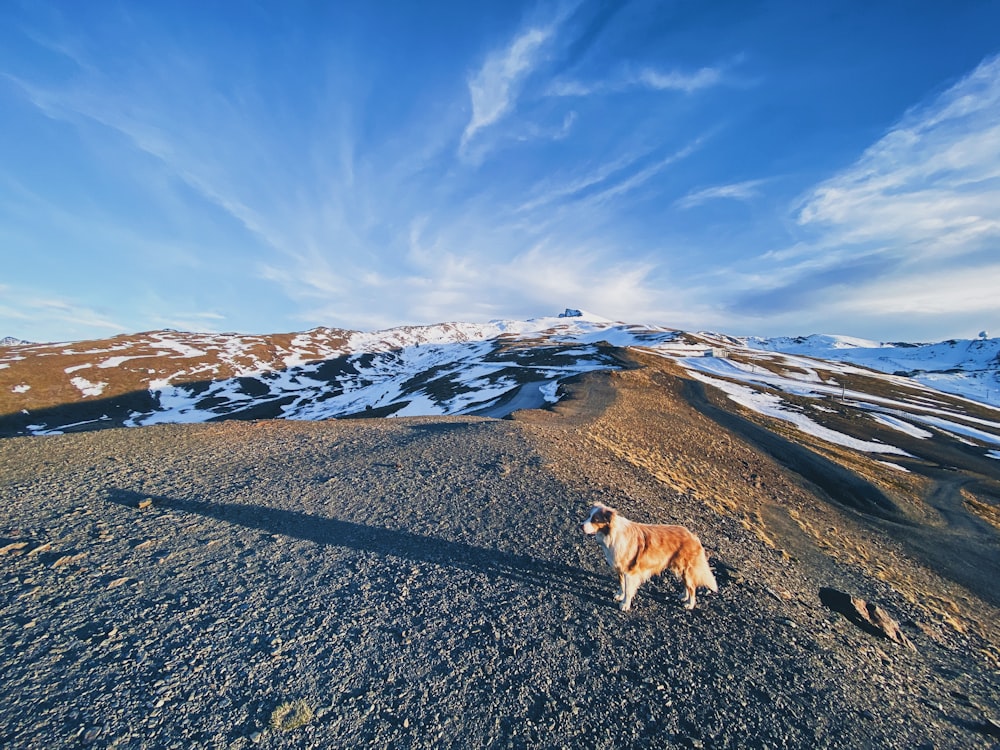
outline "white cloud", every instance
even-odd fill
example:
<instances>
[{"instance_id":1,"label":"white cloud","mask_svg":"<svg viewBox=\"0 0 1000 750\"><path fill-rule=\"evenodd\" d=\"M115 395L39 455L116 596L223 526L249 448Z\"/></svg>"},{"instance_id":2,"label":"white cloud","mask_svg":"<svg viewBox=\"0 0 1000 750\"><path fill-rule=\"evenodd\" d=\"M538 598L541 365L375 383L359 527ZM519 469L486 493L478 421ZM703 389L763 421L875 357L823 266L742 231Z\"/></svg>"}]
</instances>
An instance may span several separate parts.
<instances>
[{"instance_id":1,"label":"white cloud","mask_svg":"<svg viewBox=\"0 0 1000 750\"><path fill-rule=\"evenodd\" d=\"M692 73L685 73L677 71L670 71L664 72L649 68L641 70L636 78L637 82L655 90L676 90L688 93L718 84L721 80L722 74L719 68L704 67Z\"/></svg>"},{"instance_id":2,"label":"white cloud","mask_svg":"<svg viewBox=\"0 0 1000 750\"><path fill-rule=\"evenodd\" d=\"M676 91L688 94L723 83L725 66L704 67L692 72L676 70L662 70L647 66L639 68L623 67L619 72L599 81L585 82L577 80L560 79L553 82L546 91L547 95L559 97L583 97L595 95L615 93L638 89L657 91Z\"/></svg>"},{"instance_id":3,"label":"white cloud","mask_svg":"<svg viewBox=\"0 0 1000 750\"><path fill-rule=\"evenodd\" d=\"M668 167L688 157L700 148L706 137L702 136L697 138L687 145L663 158L646 166L618 182L590 196L589 201L602 202L611 199L632 191L640 186Z\"/></svg>"},{"instance_id":4,"label":"white cloud","mask_svg":"<svg viewBox=\"0 0 1000 750\"><path fill-rule=\"evenodd\" d=\"M225 316L215 312L186 312L182 311L174 313L169 317L157 317L156 324L161 327L185 331L202 332L212 333L220 331L221 326L217 324L225 320Z\"/></svg>"},{"instance_id":5,"label":"white cloud","mask_svg":"<svg viewBox=\"0 0 1000 750\"><path fill-rule=\"evenodd\" d=\"M850 166L809 191L791 216L802 233L791 246L761 255L723 280L730 311L776 325L829 325L830 319L854 334L877 338L902 328L921 338L958 335L972 316L992 319L1000 314L1000 296L995 292L1000 272L995 250L1000 239L1000 57L991 57L949 88L910 110Z\"/></svg>"},{"instance_id":6,"label":"white cloud","mask_svg":"<svg viewBox=\"0 0 1000 750\"><path fill-rule=\"evenodd\" d=\"M651 277L655 265L642 260L626 261L598 239L571 240L563 233L551 233L530 239L514 230L493 228L493 233L469 231L466 225L447 224L436 231L422 218L410 228L409 276L390 280L397 308L417 311L422 319L428 321L454 318L456 310L468 310L471 319L500 316L535 315L569 306L595 310L607 315L625 317L639 305L648 310L657 307L660 292ZM479 236L474 248L467 246L466 239L470 234ZM510 247L525 244L528 249L511 253Z\"/></svg>"},{"instance_id":7,"label":"white cloud","mask_svg":"<svg viewBox=\"0 0 1000 750\"><path fill-rule=\"evenodd\" d=\"M678 200L675 204L678 208L689 209L713 200L720 199L750 200L760 194L759 187L765 180L751 180L738 183L710 187L693 192Z\"/></svg>"},{"instance_id":8,"label":"white cloud","mask_svg":"<svg viewBox=\"0 0 1000 750\"><path fill-rule=\"evenodd\" d=\"M547 180L533 191L531 197L517 208L517 212L528 212L538 208L578 197L607 181L614 175L624 170L646 154L627 154L619 158L592 168L583 174L563 181Z\"/></svg>"},{"instance_id":9,"label":"white cloud","mask_svg":"<svg viewBox=\"0 0 1000 750\"><path fill-rule=\"evenodd\" d=\"M0 305L0 325L9 326L17 330L8 330L1 335L12 335L28 340L43 341L48 338L47 330L63 330L76 337L88 337L96 335L112 335L126 332L128 328L113 320L107 313L96 310L78 300L49 295L33 290L16 290L12 287L0 285L5 304Z\"/></svg>"},{"instance_id":10,"label":"white cloud","mask_svg":"<svg viewBox=\"0 0 1000 750\"><path fill-rule=\"evenodd\" d=\"M1000 298L996 281L1000 279L1000 262L987 265L964 268L936 269L926 274L913 274L880 281L876 284L858 288L844 296L837 306L847 312L873 315L903 315L926 316L973 314L1000 316Z\"/></svg>"},{"instance_id":11,"label":"white cloud","mask_svg":"<svg viewBox=\"0 0 1000 750\"><path fill-rule=\"evenodd\" d=\"M472 107L472 116L462 136L460 150L464 152L467 145L477 133L501 120L514 106L522 83L533 71L541 59L546 44L553 36L554 26L542 27L532 27L519 33L508 46L489 55L480 69L469 79L468 84Z\"/></svg>"},{"instance_id":12,"label":"white cloud","mask_svg":"<svg viewBox=\"0 0 1000 750\"><path fill-rule=\"evenodd\" d=\"M855 245L871 242L897 249L907 245L909 253L927 257L952 257L979 250L1000 235L1000 57L993 57L925 106L914 108L852 166L809 192L796 216L800 225L822 232L822 245Z\"/></svg>"}]
</instances>

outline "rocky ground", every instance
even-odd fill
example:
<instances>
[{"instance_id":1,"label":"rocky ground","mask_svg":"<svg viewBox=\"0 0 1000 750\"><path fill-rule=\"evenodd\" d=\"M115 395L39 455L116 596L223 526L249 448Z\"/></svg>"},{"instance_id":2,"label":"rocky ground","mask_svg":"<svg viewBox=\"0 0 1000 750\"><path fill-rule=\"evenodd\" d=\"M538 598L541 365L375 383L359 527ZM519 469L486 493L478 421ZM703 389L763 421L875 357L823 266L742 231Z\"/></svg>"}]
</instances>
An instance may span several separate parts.
<instances>
[{"instance_id":1,"label":"rocky ground","mask_svg":"<svg viewBox=\"0 0 1000 750\"><path fill-rule=\"evenodd\" d=\"M415 747L990 748L1000 744L997 607L980 578L946 575L885 520L830 502L814 473L809 481L752 440L711 418L712 396L694 394L675 372L647 364L643 369L587 377L554 412L524 412L512 421L466 418L227 423L151 427L0 441L0 742L6 747ZM615 506L635 520L683 523L701 535L719 579L720 593L702 595L694 613L680 607L677 582L660 578L641 588L631 613L620 613L611 598L616 585L595 543L581 535L580 524L595 500ZM822 603L818 591L827 585L877 603L899 622L913 649L866 632Z\"/></svg>"}]
</instances>

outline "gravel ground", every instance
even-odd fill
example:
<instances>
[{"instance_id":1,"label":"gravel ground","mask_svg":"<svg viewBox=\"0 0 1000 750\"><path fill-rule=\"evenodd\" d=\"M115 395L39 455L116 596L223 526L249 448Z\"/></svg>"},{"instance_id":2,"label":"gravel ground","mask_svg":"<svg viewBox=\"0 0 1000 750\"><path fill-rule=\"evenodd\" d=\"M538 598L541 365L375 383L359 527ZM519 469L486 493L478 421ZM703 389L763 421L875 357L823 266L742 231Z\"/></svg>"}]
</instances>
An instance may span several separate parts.
<instances>
[{"instance_id":1,"label":"gravel ground","mask_svg":"<svg viewBox=\"0 0 1000 750\"><path fill-rule=\"evenodd\" d=\"M917 652L872 637L820 605L813 570L762 542L740 522L645 476L585 438L589 412L523 421L458 418L175 425L0 441L0 676L0 742L5 747L293 748L384 747L691 747L720 748L993 747L1000 702L996 670L964 640L934 639L909 626ZM632 613L620 613L612 600L615 584L597 546L579 528L594 500L614 505L636 520L683 522L702 536L721 584L718 595L704 594L694 612L683 610L673 579L657 579L640 589ZM881 595L903 622L918 616L886 586L839 567L837 581L854 581L866 596ZM309 706L313 716L299 729L271 728L274 710L297 700ZM605 389L587 403L599 411L612 398ZM566 472L573 462L586 462L575 477Z\"/></svg>"}]
</instances>

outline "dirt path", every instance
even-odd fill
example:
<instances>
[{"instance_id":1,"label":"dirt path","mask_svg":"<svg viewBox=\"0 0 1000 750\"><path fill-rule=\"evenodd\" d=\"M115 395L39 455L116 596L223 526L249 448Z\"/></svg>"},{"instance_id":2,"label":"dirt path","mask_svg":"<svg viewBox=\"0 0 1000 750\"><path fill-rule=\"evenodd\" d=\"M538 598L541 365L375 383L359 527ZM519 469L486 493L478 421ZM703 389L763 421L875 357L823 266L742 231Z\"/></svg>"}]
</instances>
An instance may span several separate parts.
<instances>
[{"instance_id":1,"label":"dirt path","mask_svg":"<svg viewBox=\"0 0 1000 750\"><path fill-rule=\"evenodd\" d=\"M469 418L169 426L0 441L0 638L0 742L6 747L434 747L841 747L990 746L983 721L998 711L997 682L975 656L911 629L919 654L876 641L817 603L815 582L738 522L668 488L586 437L587 425L616 398L607 381L591 380L554 415L519 422ZM598 499L641 514L692 519L713 555L722 590L701 598L693 614L681 609L673 580L657 580L641 589L631 614L620 614L611 600L614 585L600 553L578 528L590 503ZM304 727L287 732L267 727L276 707L302 698L315 713ZM578 461L583 454L587 466L570 482L559 459ZM906 604L890 597L895 612L907 618Z\"/></svg>"}]
</instances>

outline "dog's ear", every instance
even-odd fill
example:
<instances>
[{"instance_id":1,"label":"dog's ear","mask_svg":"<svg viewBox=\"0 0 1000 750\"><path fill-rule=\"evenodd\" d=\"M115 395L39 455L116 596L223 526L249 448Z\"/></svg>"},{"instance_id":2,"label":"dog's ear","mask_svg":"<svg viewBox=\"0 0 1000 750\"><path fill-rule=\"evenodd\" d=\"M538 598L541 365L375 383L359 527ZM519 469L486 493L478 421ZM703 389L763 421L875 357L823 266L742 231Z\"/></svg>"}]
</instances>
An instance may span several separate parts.
<instances>
[{"instance_id":1,"label":"dog's ear","mask_svg":"<svg viewBox=\"0 0 1000 750\"><path fill-rule=\"evenodd\" d=\"M595 520L604 523L610 524L617 511L615 509L604 506L599 506L599 511L595 516Z\"/></svg>"}]
</instances>

